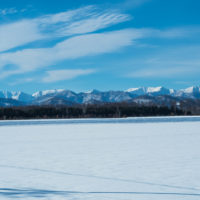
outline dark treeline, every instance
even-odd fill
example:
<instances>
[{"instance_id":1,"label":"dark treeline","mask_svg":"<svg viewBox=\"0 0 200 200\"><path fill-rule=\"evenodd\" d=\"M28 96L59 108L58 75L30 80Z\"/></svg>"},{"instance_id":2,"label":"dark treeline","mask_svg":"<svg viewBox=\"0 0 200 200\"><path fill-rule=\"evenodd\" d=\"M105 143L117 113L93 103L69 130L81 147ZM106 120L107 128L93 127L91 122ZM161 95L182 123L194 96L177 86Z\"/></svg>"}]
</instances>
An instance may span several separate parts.
<instances>
[{"instance_id":1,"label":"dark treeline","mask_svg":"<svg viewBox=\"0 0 200 200\"><path fill-rule=\"evenodd\" d=\"M185 115L190 115L190 112L186 112L174 107L169 108L164 106L160 107L154 106L139 106L135 104L129 103L108 103L110 104L92 105L87 105L65 106L34 106L18 107L0 108L0 119L42 119L65 118L108 118L123 117L146 116L162 116Z\"/></svg>"}]
</instances>

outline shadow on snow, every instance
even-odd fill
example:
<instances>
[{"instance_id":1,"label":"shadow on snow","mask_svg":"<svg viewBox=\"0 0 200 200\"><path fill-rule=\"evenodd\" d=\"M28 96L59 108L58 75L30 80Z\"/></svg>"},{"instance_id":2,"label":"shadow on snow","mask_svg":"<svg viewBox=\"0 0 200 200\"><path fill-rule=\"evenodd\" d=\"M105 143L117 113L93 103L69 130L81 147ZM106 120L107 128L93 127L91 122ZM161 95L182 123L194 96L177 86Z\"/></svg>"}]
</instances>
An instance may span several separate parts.
<instances>
[{"instance_id":1,"label":"shadow on snow","mask_svg":"<svg viewBox=\"0 0 200 200\"><path fill-rule=\"evenodd\" d=\"M13 198L32 197L45 197L50 195L65 196L65 197L68 196L76 194L80 195L99 194L122 194L143 195L159 195L164 196L162 195L169 196L200 196L200 193L181 193L155 192L116 192L96 191L90 192L72 191L65 191L49 190L31 189L23 189L5 188L0 188L0 196Z\"/></svg>"}]
</instances>

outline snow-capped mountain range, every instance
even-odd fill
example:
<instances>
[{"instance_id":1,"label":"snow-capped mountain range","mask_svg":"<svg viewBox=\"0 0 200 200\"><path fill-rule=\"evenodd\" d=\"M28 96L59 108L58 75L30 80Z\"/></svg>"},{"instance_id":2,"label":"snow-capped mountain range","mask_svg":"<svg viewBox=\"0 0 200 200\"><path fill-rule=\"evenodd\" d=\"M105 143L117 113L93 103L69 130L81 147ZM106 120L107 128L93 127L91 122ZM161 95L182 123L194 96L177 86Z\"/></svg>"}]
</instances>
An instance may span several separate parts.
<instances>
[{"instance_id":1,"label":"snow-capped mountain range","mask_svg":"<svg viewBox=\"0 0 200 200\"><path fill-rule=\"evenodd\" d=\"M59 105L63 104L66 105L90 103L112 102L135 101L134 99L145 97L152 97L165 96L182 99L186 98L195 99L200 99L200 87L196 86L197 87L191 87L184 89L177 90L173 89L169 89L164 87L147 87L131 88L124 91L104 91L104 92L96 90L85 92L76 93L72 91L63 89L48 90L42 91L37 92L33 94L29 94L22 92L18 92L0 91L0 100L1 98L0 106L21 105ZM12 103L8 102L12 100Z\"/></svg>"}]
</instances>

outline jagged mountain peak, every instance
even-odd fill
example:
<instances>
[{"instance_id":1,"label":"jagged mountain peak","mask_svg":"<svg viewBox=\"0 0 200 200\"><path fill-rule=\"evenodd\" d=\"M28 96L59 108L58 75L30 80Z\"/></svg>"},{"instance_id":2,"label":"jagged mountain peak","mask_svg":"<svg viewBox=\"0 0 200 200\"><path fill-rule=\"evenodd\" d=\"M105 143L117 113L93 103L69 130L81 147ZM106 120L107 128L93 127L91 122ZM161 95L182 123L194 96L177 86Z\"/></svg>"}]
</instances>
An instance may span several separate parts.
<instances>
[{"instance_id":1,"label":"jagged mountain peak","mask_svg":"<svg viewBox=\"0 0 200 200\"><path fill-rule=\"evenodd\" d=\"M94 94L101 93L101 91L94 89L84 92L86 94Z\"/></svg>"},{"instance_id":2,"label":"jagged mountain peak","mask_svg":"<svg viewBox=\"0 0 200 200\"><path fill-rule=\"evenodd\" d=\"M0 98L11 99L24 102L28 102L33 100L34 98L33 99L32 95L19 91L0 91Z\"/></svg>"},{"instance_id":3,"label":"jagged mountain peak","mask_svg":"<svg viewBox=\"0 0 200 200\"><path fill-rule=\"evenodd\" d=\"M145 91L145 87L140 87L136 88L130 88L124 91L127 92L134 92L140 90L141 90Z\"/></svg>"},{"instance_id":4,"label":"jagged mountain peak","mask_svg":"<svg viewBox=\"0 0 200 200\"><path fill-rule=\"evenodd\" d=\"M125 92L129 92L136 95L141 95L150 94L154 95L152 94L161 95L169 95L175 92L174 91L173 89L168 89L164 87L160 86L158 87L145 87L131 88L125 91Z\"/></svg>"},{"instance_id":5,"label":"jagged mountain peak","mask_svg":"<svg viewBox=\"0 0 200 200\"><path fill-rule=\"evenodd\" d=\"M41 105L48 104L50 101L52 106L53 102L56 105L60 103L69 102L77 104L88 103L94 103L98 102L102 103L107 102L114 102L131 101L135 98L142 96L148 96L157 98L162 95L164 100L166 96L178 98L185 98L200 99L200 86L194 86L184 89L179 90L169 89L161 86L157 87L145 87L131 88L127 90L123 91L118 91L114 90L104 91L103 92L95 89L87 92L83 92L77 93L70 90L62 89L57 89L41 91L35 93L31 95L20 91L16 92L0 91L0 98L5 99L11 99L25 103L25 105Z\"/></svg>"},{"instance_id":6,"label":"jagged mountain peak","mask_svg":"<svg viewBox=\"0 0 200 200\"><path fill-rule=\"evenodd\" d=\"M183 91L186 93L189 93L200 92L200 87L198 86L192 86L185 89L180 90Z\"/></svg>"},{"instance_id":7,"label":"jagged mountain peak","mask_svg":"<svg viewBox=\"0 0 200 200\"><path fill-rule=\"evenodd\" d=\"M58 93L66 91L65 89L51 89L53 90L49 90L39 91L32 94L33 97L36 98L47 95L52 94Z\"/></svg>"}]
</instances>

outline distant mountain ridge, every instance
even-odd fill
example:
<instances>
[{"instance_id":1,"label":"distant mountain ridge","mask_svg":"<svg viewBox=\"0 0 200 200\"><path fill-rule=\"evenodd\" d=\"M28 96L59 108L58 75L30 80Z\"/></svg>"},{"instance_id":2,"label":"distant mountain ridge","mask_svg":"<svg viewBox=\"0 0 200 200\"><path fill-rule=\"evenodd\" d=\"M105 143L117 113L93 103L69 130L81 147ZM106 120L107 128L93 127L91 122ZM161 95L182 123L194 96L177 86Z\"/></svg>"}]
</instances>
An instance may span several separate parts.
<instances>
[{"instance_id":1,"label":"distant mountain ridge","mask_svg":"<svg viewBox=\"0 0 200 200\"><path fill-rule=\"evenodd\" d=\"M18 92L0 91L0 96L1 102L0 106L8 106L31 105L62 105L85 104L89 104L104 103L108 102L112 103L119 102L143 102L143 103L147 102L152 101L156 102L156 98L160 96L166 96L174 98L178 101L181 99L200 99L200 86L193 86L188 88L179 90L164 88L166 87L148 87L130 88L124 91L101 91L95 90L84 92L77 93L70 90L60 89L51 90L39 91L33 94L29 94L22 92ZM158 98L164 102L166 100L167 102L167 97L165 98Z\"/></svg>"}]
</instances>

